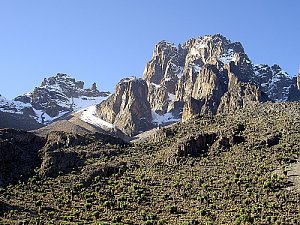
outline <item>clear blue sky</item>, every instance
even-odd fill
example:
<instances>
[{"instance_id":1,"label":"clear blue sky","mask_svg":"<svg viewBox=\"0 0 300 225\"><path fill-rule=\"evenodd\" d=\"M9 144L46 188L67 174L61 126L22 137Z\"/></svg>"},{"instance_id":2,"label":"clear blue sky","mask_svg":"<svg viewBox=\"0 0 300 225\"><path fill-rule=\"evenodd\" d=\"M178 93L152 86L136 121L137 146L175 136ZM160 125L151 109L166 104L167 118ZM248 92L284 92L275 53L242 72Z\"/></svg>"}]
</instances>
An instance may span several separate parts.
<instances>
[{"instance_id":1,"label":"clear blue sky","mask_svg":"<svg viewBox=\"0 0 300 225\"><path fill-rule=\"evenodd\" d=\"M299 55L300 51L300 1L296 0L204 0L153 0L149 1L135 0L0 0L0 94L9 98L19 95L32 90L34 86L38 86L44 78L62 72L84 81L88 87L95 81L100 89L113 91L115 85L121 78L132 75L141 77L146 63L151 57L153 49L156 43L163 39L176 43L182 43L191 38L208 34L220 33L233 41L240 41L254 63L278 64L291 75L295 75L300 65Z\"/></svg>"}]
</instances>

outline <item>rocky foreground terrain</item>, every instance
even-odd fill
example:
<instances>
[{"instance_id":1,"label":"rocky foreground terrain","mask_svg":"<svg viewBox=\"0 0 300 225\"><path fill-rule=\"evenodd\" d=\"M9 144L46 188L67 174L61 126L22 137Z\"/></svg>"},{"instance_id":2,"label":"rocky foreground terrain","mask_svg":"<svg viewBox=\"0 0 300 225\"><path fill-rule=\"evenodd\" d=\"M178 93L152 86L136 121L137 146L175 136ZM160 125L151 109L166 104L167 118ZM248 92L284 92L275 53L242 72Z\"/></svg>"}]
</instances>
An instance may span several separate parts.
<instances>
[{"instance_id":1,"label":"rocky foreground terrain","mask_svg":"<svg viewBox=\"0 0 300 225\"><path fill-rule=\"evenodd\" d=\"M191 117L189 121L175 124L148 132L143 138L127 143L117 138L102 134L75 135L57 131L51 132L45 137L22 131L7 129L0 130L0 224L177 224L297 224L300 220L300 194L297 182L298 171L294 169L300 155L300 102L280 103L261 103L255 102L233 112L226 112L215 115L200 115Z\"/></svg>"}]
</instances>

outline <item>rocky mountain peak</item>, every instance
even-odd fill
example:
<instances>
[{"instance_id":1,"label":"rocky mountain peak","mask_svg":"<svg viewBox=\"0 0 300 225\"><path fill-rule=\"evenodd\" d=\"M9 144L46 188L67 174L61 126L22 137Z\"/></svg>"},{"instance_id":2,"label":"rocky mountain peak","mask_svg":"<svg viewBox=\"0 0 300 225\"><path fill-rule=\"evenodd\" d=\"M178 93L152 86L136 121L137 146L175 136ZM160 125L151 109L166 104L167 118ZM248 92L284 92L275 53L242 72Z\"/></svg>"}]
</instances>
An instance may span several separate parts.
<instances>
[{"instance_id":1,"label":"rocky mountain peak","mask_svg":"<svg viewBox=\"0 0 300 225\"><path fill-rule=\"evenodd\" d=\"M106 96L107 94L108 93L100 92L97 88L97 87L96 83L93 83L91 88L84 89L84 82L82 81L76 81L76 79L71 77L66 74L62 73L58 73L57 75L48 78L44 78L43 82L41 83L40 87L37 88L37 90L42 89L46 89L50 91L51 92L58 92L63 94L67 97L69 98L83 96L92 96L96 97L101 96Z\"/></svg>"},{"instance_id":2,"label":"rocky mountain peak","mask_svg":"<svg viewBox=\"0 0 300 225\"><path fill-rule=\"evenodd\" d=\"M148 88L147 84L143 79L139 79L135 77L129 77L121 80L117 85L115 89L115 93L106 100L101 103L97 106L97 115L103 120L108 122L121 129L125 133L130 136L132 136L144 131L150 129L152 125L151 122L152 118L150 105L147 99L148 93Z\"/></svg>"},{"instance_id":3,"label":"rocky mountain peak","mask_svg":"<svg viewBox=\"0 0 300 225\"><path fill-rule=\"evenodd\" d=\"M187 120L198 114L213 114L233 111L244 107L255 102L272 101L284 101L291 100L291 90L296 84L295 80L291 79L278 65L269 66L265 65L254 66L249 58L240 42L233 42L220 34L216 34L193 38L178 46L165 40L160 42L155 46L152 57L146 66L143 75L143 79L147 88L146 104L142 105L147 108L148 102L152 115L152 122L162 124L180 119ZM98 110L103 119L108 118L112 118L121 112L120 105L129 105L128 100L135 96L132 89L119 83L114 94L114 99L110 105L107 103L99 105ZM298 92L294 90L293 99L300 99ZM105 112L110 112L107 116L102 114L103 108ZM109 107L114 108L113 113L109 111ZM135 127L133 133L139 130ZM121 82L128 82L128 78ZM108 121L115 123L113 119Z\"/></svg>"},{"instance_id":4,"label":"rocky mountain peak","mask_svg":"<svg viewBox=\"0 0 300 225\"><path fill-rule=\"evenodd\" d=\"M57 119L59 119L73 112L99 103L103 100L107 98L110 93L108 92L102 92L97 89L96 83L93 83L91 88L84 88L84 81L79 81L63 73L59 73L54 76L44 78L39 87L35 87L33 91L17 97L11 101L1 97L0 107L0 111L4 113L13 113L22 115L25 118L32 123L32 121L45 125ZM40 127L34 124L32 127ZM12 115L6 115L10 118Z\"/></svg>"},{"instance_id":5,"label":"rocky mountain peak","mask_svg":"<svg viewBox=\"0 0 300 225\"><path fill-rule=\"evenodd\" d=\"M19 107L16 111L21 113L25 112L41 123L45 124L70 113L94 104L98 105L85 111L90 113L97 123L112 129L119 129L126 134L132 136L159 125L165 125L175 121L188 120L198 114L209 114L228 113L258 102L271 101L300 101L300 71L297 77L291 77L277 64L271 66L264 64L254 65L249 58L240 42L233 42L220 34L192 38L181 44L177 45L164 40L158 43L154 48L152 56L144 68L143 78L131 77L122 79L116 86L114 94L110 95L106 92L100 92L94 82L90 88L84 88L84 81L79 81L63 73L44 79L40 86L35 88L32 92L17 97L13 103L2 104L9 110Z\"/></svg>"},{"instance_id":6,"label":"rocky mountain peak","mask_svg":"<svg viewBox=\"0 0 300 225\"><path fill-rule=\"evenodd\" d=\"M226 64L235 59L234 55L238 53L243 55L244 50L240 42L236 42L232 43L230 40L221 35L207 35L199 38L193 39L188 40L187 42L183 44L183 48L187 49L188 54L187 55L186 62L185 66L186 66L192 63L198 64L200 66L206 64L216 64L217 61L221 61L222 63Z\"/></svg>"},{"instance_id":7,"label":"rocky mountain peak","mask_svg":"<svg viewBox=\"0 0 300 225\"><path fill-rule=\"evenodd\" d=\"M155 47L155 48L153 52L152 59L150 60L145 68L144 73L144 81L145 79L148 83L159 84L163 81L162 80L166 77L166 71L172 71L178 69L173 66L174 65L178 64L179 60L178 51L177 47L173 44L165 41L160 41Z\"/></svg>"},{"instance_id":8,"label":"rocky mountain peak","mask_svg":"<svg viewBox=\"0 0 300 225\"><path fill-rule=\"evenodd\" d=\"M57 117L68 112L76 111L81 108L82 101L86 101L85 104L89 100L94 100L109 96L109 92L100 92L97 88L96 82L93 84L91 88L84 89L84 81L79 81L63 73L59 73L56 75L48 78L44 78L43 82L41 83L40 87L35 87L33 91L22 96L19 96L14 100L19 101L26 103L31 103L34 108L43 112L41 113L45 113L51 117Z\"/></svg>"},{"instance_id":9,"label":"rocky mountain peak","mask_svg":"<svg viewBox=\"0 0 300 225\"><path fill-rule=\"evenodd\" d=\"M256 83L260 86L261 90L267 94L272 101L277 101L281 102L283 101L287 101L289 97L289 94L294 83L293 78L286 73L279 65L275 64L271 66L263 64L259 64L261 65L256 65L254 66L255 78L254 78Z\"/></svg>"}]
</instances>

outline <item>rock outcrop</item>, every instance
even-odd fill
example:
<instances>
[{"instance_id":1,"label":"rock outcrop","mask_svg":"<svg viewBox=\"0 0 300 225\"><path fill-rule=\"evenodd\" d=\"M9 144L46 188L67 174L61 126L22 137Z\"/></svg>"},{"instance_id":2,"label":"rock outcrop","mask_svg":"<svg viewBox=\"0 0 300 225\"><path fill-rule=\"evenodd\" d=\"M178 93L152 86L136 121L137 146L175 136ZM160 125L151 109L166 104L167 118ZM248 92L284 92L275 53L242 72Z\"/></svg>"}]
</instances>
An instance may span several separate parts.
<instances>
[{"instance_id":1,"label":"rock outcrop","mask_svg":"<svg viewBox=\"0 0 300 225\"><path fill-rule=\"evenodd\" d=\"M147 99L148 93L147 83L143 80L132 77L133 78L124 79L118 83L114 94L104 101L97 106L97 113L100 118L110 123L115 125L128 135L132 136L149 129L152 127L152 123L151 108L149 103Z\"/></svg>"},{"instance_id":2,"label":"rock outcrop","mask_svg":"<svg viewBox=\"0 0 300 225\"><path fill-rule=\"evenodd\" d=\"M95 154L95 152L88 152L81 150L76 151L74 147L79 146L85 146L94 142L101 143L104 145L106 144L125 145L125 143L122 139L118 138L108 135L100 133L81 135L69 133L61 132L50 132L47 136L47 141L40 153L42 161L39 171L39 177L57 177L60 173L64 174L82 166L86 158L92 157L93 153Z\"/></svg>"},{"instance_id":3,"label":"rock outcrop","mask_svg":"<svg viewBox=\"0 0 300 225\"><path fill-rule=\"evenodd\" d=\"M106 146L106 144L123 146L127 144L122 139L105 134L100 133L80 135L62 132L50 132L46 137L42 137L30 132L12 129L0 129L0 186L16 182L21 180L25 180L38 172L40 177L55 177L60 174L64 174L78 168L89 158L105 156L109 157L116 154L118 150L110 149ZM87 146L90 145L90 149L83 148L80 146Z\"/></svg>"},{"instance_id":4,"label":"rock outcrop","mask_svg":"<svg viewBox=\"0 0 300 225\"><path fill-rule=\"evenodd\" d=\"M34 169L40 165L41 161L38 155L38 151L43 147L45 143L44 139L31 133L24 131L9 129L1 129L0 132L0 185L4 185L13 182L27 178L34 173Z\"/></svg>"}]
</instances>

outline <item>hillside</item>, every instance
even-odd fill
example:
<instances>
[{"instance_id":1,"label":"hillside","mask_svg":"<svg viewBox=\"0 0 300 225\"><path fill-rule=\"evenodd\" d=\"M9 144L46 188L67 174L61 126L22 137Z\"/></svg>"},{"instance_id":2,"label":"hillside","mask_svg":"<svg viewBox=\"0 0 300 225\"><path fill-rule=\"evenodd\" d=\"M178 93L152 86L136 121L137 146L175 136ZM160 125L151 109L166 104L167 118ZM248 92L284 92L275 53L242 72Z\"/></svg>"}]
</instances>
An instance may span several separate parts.
<instances>
[{"instance_id":1,"label":"hillside","mask_svg":"<svg viewBox=\"0 0 300 225\"><path fill-rule=\"evenodd\" d=\"M126 144L119 140L105 136L94 137L66 136L62 134L49 136L44 147L39 152L40 162L28 176L24 176L16 182L3 183L0 193L0 223L14 224L18 223L29 224L43 223L64 224L297 224L300 219L300 195L295 180L299 173L294 165L300 156L300 103L251 103L233 113L221 113L217 115L199 115L186 122L176 124L150 132L147 140ZM0 144L0 154L5 151L2 147L8 140L2 137Z\"/></svg>"}]
</instances>

